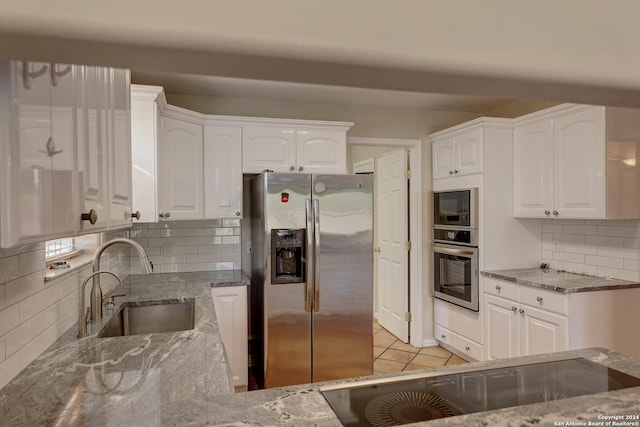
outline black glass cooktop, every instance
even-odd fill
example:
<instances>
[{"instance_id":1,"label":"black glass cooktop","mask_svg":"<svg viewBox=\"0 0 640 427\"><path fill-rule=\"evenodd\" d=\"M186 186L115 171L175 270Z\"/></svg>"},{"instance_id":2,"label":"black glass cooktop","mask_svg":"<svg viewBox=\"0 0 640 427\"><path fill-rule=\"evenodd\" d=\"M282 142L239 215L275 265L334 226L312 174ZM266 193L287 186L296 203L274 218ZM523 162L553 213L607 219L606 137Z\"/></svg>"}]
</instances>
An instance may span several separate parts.
<instances>
[{"instance_id":1,"label":"black glass cooktop","mask_svg":"<svg viewBox=\"0 0 640 427\"><path fill-rule=\"evenodd\" d=\"M511 367L418 378L368 385L348 385L344 388L321 391L344 426L392 426L458 415L536 403L632 387L640 386L640 379L581 358L568 360L554 361Z\"/></svg>"}]
</instances>

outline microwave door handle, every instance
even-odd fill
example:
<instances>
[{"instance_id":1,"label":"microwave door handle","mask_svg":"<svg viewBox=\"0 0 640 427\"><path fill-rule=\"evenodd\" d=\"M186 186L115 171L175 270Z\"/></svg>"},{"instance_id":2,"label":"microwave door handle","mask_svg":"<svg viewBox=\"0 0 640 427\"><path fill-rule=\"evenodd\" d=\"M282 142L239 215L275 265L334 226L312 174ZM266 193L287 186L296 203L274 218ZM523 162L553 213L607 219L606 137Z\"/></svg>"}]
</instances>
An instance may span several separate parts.
<instances>
[{"instance_id":1,"label":"microwave door handle","mask_svg":"<svg viewBox=\"0 0 640 427\"><path fill-rule=\"evenodd\" d=\"M305 200L306 212L306 267L305 308L305 312L311 312L312 309L313 293L314 284L315 258L313 242L314 230L313 224L314 223L312 203L310 199Z\"/></svg>"},{"instance_id":2,"label":"microwave door handle","mask_svg":"<svg viewBox=\"0 0 640 427\"><path fill-rule=\"evenodd\" d=\"M320 310L320 286L321 282L320 275L320 264L319 260L320 256L320 241L319 206L318 198L313 200L314 240L314 261L315 265L314 284L315 293L314 300L314 311L317 312Z\"/></svg>"},{"instance_id":3,"label":"microwave door handle","mask_svg":"<svg viewBox=\"0 0 640 427\"><path fill-rule=\"evenodd\" d=\"M474 255L474 251L466 249L449 248L439 247L434 246L434 252L438 253L454 255Z\"/></svg>"}]
</instances>

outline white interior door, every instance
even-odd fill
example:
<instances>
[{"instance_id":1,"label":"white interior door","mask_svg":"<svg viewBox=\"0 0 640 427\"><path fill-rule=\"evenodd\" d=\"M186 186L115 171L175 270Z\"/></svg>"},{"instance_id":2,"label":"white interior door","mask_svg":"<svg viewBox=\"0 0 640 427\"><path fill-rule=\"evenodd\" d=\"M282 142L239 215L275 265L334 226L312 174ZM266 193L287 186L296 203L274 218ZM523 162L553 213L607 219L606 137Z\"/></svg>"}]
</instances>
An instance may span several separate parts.
<instances>
[{"instance_id":1,"label":"white interior door","mask_svg":"<svg viewBox=\"0 0 640 427\"><path fill-rule=\"evenodd\" d=\"M377 206L376 215L377 238L379 247L377 280L378 292L378 320L379 324L405 342L409 341L409 321L407 315L409 311L409 269L408 260L409 254L407 245L409 233L408 208L408 187L405 172L408 168L408 158L406 149L398 149L378 158L376 173L377 188L376 193Z\"/></svg>"}]
</instances>

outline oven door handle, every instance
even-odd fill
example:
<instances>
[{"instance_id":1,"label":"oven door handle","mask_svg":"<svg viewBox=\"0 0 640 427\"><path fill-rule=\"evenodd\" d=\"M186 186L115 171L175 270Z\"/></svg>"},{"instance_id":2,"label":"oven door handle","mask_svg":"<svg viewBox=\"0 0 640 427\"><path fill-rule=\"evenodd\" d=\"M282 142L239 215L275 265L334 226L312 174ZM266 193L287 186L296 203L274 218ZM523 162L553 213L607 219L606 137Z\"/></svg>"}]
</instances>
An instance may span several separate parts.
<instances>
[{"instance_id":1,"label":"oven door handle","mask_svg":"<svg viewBox=\"0 0 640 427\"><path fill-rule=\"evenodd\" d=\"M461 248L452 248L448 247L436 246L434 244L433 248L434 252L438 253L454 255L467 255L471 256L475 255L475 250L471 249Z\"/></svg>"}]
</instances>

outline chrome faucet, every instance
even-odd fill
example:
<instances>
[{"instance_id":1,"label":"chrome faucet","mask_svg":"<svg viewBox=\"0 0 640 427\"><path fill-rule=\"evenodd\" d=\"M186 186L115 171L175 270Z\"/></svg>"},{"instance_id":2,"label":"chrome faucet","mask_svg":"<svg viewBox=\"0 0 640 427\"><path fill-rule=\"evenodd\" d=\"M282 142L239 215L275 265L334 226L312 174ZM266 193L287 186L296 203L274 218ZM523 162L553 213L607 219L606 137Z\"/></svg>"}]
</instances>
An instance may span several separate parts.
<instances>
[{"instance_id":1,"label":"chrome faucet","mask_svg":"<svg viewBox=\"0 0 640 427\"><path fill-rule=\"evenodd\" d=\"M141 245L134 241L126 238L116 238L103 244L96 249L93 259L93 270L94 274L92 274L93 280L90 299L91 315L91 320L97 320L102 318L102 292L99 275L94 273L100 271L100 258L103 252L109 247L115 244L122 243L128 244L132 246L137 250L143 270L147 274L152 273L152 268L150 262L144 249ZM82 297L84 299L84 293Z\"/></svg>"},{"instance_id":2,"label":"chrome faucet","mask_svg":"<svg viewBox=\"0 0 640 427\"><path fill-rule=\"evenodd\" d=\"M79 329L77 337L82 338L86 336L87 332L87 323L89 319L89 309L87 309L85 314L85 293L86 285L90 279L97 277L101 274L109 274L115 277L118 282L118 286L122 285L122 281L118 275L112 272L108 271L102 271L98 270L91 273L84 281L81 288L80 316L78 324L79 325Z\"/></svg>"}]
</instances>

